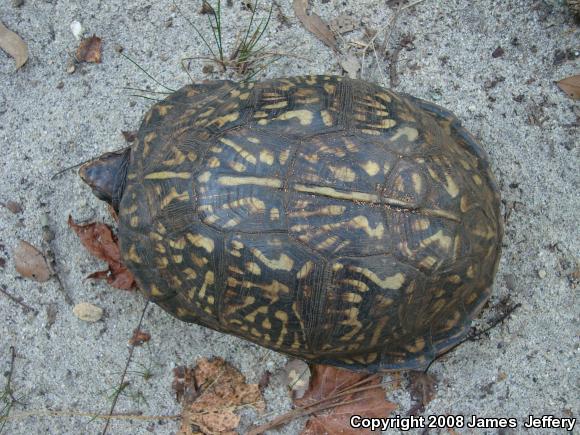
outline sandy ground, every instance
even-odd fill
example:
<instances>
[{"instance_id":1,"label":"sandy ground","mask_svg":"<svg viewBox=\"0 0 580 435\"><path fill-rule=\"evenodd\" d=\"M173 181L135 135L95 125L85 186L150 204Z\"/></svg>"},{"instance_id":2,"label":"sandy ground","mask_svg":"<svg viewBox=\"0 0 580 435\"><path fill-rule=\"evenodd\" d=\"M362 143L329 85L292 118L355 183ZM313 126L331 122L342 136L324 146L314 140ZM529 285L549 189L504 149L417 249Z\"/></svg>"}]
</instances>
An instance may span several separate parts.
<instances>
[{"instance_id":1,"label":"sandy ground","mask_svg":"<svg viewBox=\"0 0 580 435\"><path fill-rule=\"evenodd\" d=\"M53 173L104 152L125 146L121 131L135 129L151 101L134 97L123 86L162 90L114 50L117 45L166 85L176 89L190 80L180 66L180 58L207 55L197 35L169 1L114 0L102 2L27 0L18 8L9 0L0 2L0 20L23 37L30 47L30 61L16 73L11 59L0 51L0 136L1 152L0 202L17 201L24 209L17 215L0 206L0 257L5 260L0 279L2 287L39 311L30 314L0 293L0 370L8 375L11 345L17 350L12 385L24 404L13 407L12 416L29 412L32 416L7 421L5 434L49 433L56 434L99 433L104 423L83 417L43 417L45 411L106 412L128 353L128 339L136 326L145 301L138 295L114 290L103 283L83 280L87 274L104 266L88 255L65 223L70 213L78 220L98 219L110 221L106 211L72 170L52 180ZM507 222L502 259L491 305L507 297L522 306L502 325L478 342L467 343L432 366L439 387L423 415L452 414L519 418L519 428L486 433L518 433L528 415L579 416L579 305L577 299L579 251L578 213L580 209L578 121L580 106L557 89L553 81L578 73L579 32L562 1L494 0L428 0L402 13L394 27L387 24L393 15L392 1L348 1L315 3L315 10L326 20L345 13L369 28L390 33L389 47L394 48L403 35L411 35L414 43L401 51L398 61L399 84L395 88L440 104L454 111L487 149L502 192ZM153 335L149 346L136 349L129 387L117 404L117 412L137 412L158 417L180 412L171 392L172 367L192 363L199 357L221 356L240 369L251 382L257 382L266 370L274 372L285 364L287 358L244 341L175 320L156 307L149 308L142 327ZM259 78L315 73L342 73L335 54L298 25L289 2L281 0L265 37L272 50L295 54L270 65ZM53 243L61 278L74 303L88 301L103 308L106 316L95 324L76 319L54 280L41 284L21 278L14 269L13 251L20 238L41 246L43 213L47 213L56 238ZM103 63L80 65L72 75L66 68L78 43L69 28L74 20L81 22L87 35L96 34L104 39ZM110 434L175 433L178 424L172 420L113 420ZM224 10L226 47L231 47L236 33L251 15L236 1ZM268 416L280 414L292 406L284 386L273 380L266 391ZM404 416L412 405L405 376L399 388L389 393ZM208 36L207 19L197 13L198 3L177 0L187 16ZM364 78L389 86L387 62L381 60L382 74L374 63L365 64ZM243 414L241 429L268 419L248 409ZM202 61L191 62L191 75L198 79L217 77L202 73ZM364 37L359 29L343 36L342 48ZM297 433L305 422L299 420L280 429L278 433ZM484 324L497 313L498 307L486 310L477 323ZM138 373L149 369L154 375L147 381Z\"/></svg>"}]
</instances>

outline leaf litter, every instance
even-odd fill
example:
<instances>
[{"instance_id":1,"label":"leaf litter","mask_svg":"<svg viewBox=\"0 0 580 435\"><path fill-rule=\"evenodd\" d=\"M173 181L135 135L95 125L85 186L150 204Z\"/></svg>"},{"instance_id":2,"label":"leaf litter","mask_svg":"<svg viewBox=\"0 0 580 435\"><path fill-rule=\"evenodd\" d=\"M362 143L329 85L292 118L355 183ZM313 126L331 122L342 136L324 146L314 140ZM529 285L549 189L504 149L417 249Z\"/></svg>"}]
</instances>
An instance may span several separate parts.
<instances>
[{"instance_id":1,"label":"leaf litter","mask_svg":"<svg viewBox=\"0 0 580 435\"><path fill-rule=\"evenodd\" d=\"M370 430L353 429L350 425L350 417L355 414L367 417L387 417L398 406L385 399L385 390L381 382L382 376L377 374L371 375L359 373L324 365L312 365L309 387L302 398L293 400L296 408L268 422L249 431L248 435L257 435L288 422L298 417L310 416L301 435L338 434L356 435L361 434L371 434Z\"/></svg>"},{"instance_id":2,"label":"leaf litter","mask_svg":"<svg viewBox=\"0 0 580 435\"><path fill-rule=\"evenodd\" d=\"M102 39L94 35L90 37L82 39L77 49L76 54L76 60L80 62L101 63L102 57Z\"/></svg>"},{"instance_id":3,"label":"leaf litter","mask_svg":"<svg viewBox=\"0 0 580 435\"><path fill-rule=\"evenodd\" d=\"M16 271L23 277L32 279L41 282L45 282L49 280L52 275L50 268L44 256L38 249L28 242L21 240L14 251L14 259Z\"/></svg>"},{"instance_id":4,"label":"leaf litter","mask_svg":"<svg viewBox=\"0 0 580 435\"><path fill-rule=\"evenodd\" d=\"M108 263L108 269L90 274L87 278L98 279L105 279L107 283L116 288L124 290L129 290L136 286L134 276L122 262L118 240L109 226L103 223L93 223L84 225L76 224L70 215L67 223L75 232L80 239L84 247L88 250L90 254Z\"/></svg>"},{"instance_id":5,"label":"leaf litter","mask_svg":"<svg viewBox=\"0 0 580 435\"><path fill-rule=\"evenodd\" d=\"M334 34L327 23L318 15L314 13L307 14L308 0L293 0L293 6L295 14L305 29L315 35L318 39L331 48L336 51L338 51L337 42Z\"/></svg>"},{"instance_id":6,"label":"leaf litter","mask_svg":"<svg viewBox=\"0 0 580 435\"><path fill-rule=\"evenodd\" d=\"M556 81L557 86L571 98L575 100L580 99L580 75L576 75L574 76L568 77L557 82Z\"/></svg>"},{"instance_id":7,"label":"leaf litter","mask_svg":"<svg viewBox=\"0 0 580 435\"><path fill-rule=\"evenodd\" d=\"M20 69L28 60L28 47L21 37L14 32L10 30L0 21L0 48L13 58L15 62L16 70Z\"/></svg>"},{"instance_id":8,"label":"leaf litter","mask_svg":"<svg viewBox=\"0 0 580 435\"><path fill-rule=\"evenodd\" d=\"M206 359L202 357L194 368L180 366L174 369L174 379L172 387L176 395L176 399L182 404L180 435L190 435L196 433L210 434L221 433L233 433L240 421L240 416L235 413L237 409L246 406L250 406L260 411L266 408L258 384L248 384L243 376L238 370L221 358Z\"/></svg>"}]
</instances>

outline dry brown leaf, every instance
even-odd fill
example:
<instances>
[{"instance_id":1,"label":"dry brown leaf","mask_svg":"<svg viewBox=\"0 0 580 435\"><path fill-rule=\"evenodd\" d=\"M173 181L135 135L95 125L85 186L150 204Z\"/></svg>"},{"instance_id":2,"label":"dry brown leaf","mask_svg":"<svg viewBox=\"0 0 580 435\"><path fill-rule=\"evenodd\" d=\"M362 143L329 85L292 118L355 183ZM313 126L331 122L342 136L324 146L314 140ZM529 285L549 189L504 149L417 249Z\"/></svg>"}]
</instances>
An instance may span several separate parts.
<instances>
[{"instance_id":1,"label":"dry brown leaf","mask_svg":"<svg viewBox=\"0 0 580 435\"><path fill-rule=\"evenodd\" d=\"M30 278L43 283L51 278L52 274L44 256L38 249L29 243L21 240L14 251L14 259L16 271L25 278Z\"/></svg>"},{"instance_id":2,"label":"dry brown leaf","mask_svg":"<svg viewBox=\"0 0 580 435\"><path fill-rule=\"evenodd\" d=\"M1 21L0 23L0 48L6 52L9 55L14 58L15 62L16 70L20 69L25 64L28 59L28 46L17 34L5 27Z\"/></svg>"},{"instance_id":3,"label":"dry brown leaf","mask_svg":"<svg viewBox=\"0 0 580 435\"><path fill-rule=\"evenodd\" d=\"M556 83L560 89L566 93L570 97L575 100L580 99L580 75L576 75L561 80Z\"/></svg>"},{"instance_id":4,"label":"dry brown leaf","mask_svg":"<svg viewBox=\"0 0 580 435\"><path fill-rule=\"evenodd\" d=\"M380 385L382 376L362 374L330 366L314 365L312 369L312 376L309 389L302 399L294 401L299 406L307 406L317 401L337 395L352 386L366 380L359 388L375 386L377 387L341 396L337 400L337 405L328 409L312 415L308 421L302 435L338 434L357 435L371 433L371 430L355 429L350 426L350 417L354 414L372 418L387 417L397 406L385 399L385 391Z\"/></svg>"},{"instance_id":5,"label":"dry brown leaf","mask_svg":"<svg viewBox=\"0 0 580 435\"><path fill-rule=\"evenodd\" d=\"M151 339L151 335L147 332L143 331L139 329L133 330L133 334L130 340L129 339L129 344L135 346L140 346L147 342Z\"/></svg>"},{"instance_id":6,"label":"dry brown leaf","mask_svg":"<svg viewBox=\"0 0 580 435\"><path fill-rule=\"evenodd\" d=\"M109 284L116 288L126 290L133 288L135 285L134 277L121 260L120 250L117 239L109 226L102 223L95 223L84 225L79 225L74 222L71 216L69 215L68 224L80 238L83 245L92 255L107 262L109 266L108 270L96 272L88 276L88 278L97 279L106 279Z\"/></svg>"},{"instance_id":7,"label":"dry brown leaf","mask_svg":"<svg viewBox=\"0 0 580 435\"><path fill-rule=\"evenodd\" d=\"M436 378L432 375L427 373L416 371L409 372L410 388L411 397L417 402L413 407L410 413L413 414L422 412L427 404L435 398L435 388L437 384Z\"/></svg>"},{"instance_id":8,"label":"dry brown leaf","mask_svg":"<svg viewBox=\"0 0 580 435\"><path fill-rule=\"evenodd\" d=\"M81 41L77 49L76 56L77 60L81 62L100 63L101 61L102 39L93 35L92 37L86 38Z\"/></svg>"},{"instance_id":9,"label":"dry brown leaf","mask_svg":"<svg viewBox=\"0 0 580 435\"><path fill-rule=\"evenodd\" d=\"M334 50L338 52L337 43L334 34L326 22L321 17L314 13L307 15L308 0L294 0L293 5L295 14L306 30L307 30L313 34L325 44Z\"/></svg>"},{"instance_id":10,"label":"dry brown leaf","mask_svg":"<svg viewBox=\"0 0 580 435\"><path fill-rule=\"evenodd\" d=\"M239 423L240 417L234 412L237 408L246 405L252 406L260 410L264 410L264 402L257 384L247 384L243 375L235 368L220 358L200 359L195 369L179 367L174 370L175 378L173 384L173 388L182 404L182 421L179 434L188 435L199 431L205 434L224 433L232 433Z\"/></svg>"},{"instance_id":11,"label":"dry brown leaf","mask_svg":"<svg viewBox=\"0 0 580 435\"><path fill-rule=\"evenodd\" d=\"M357 25L355 19L351 16L343 14L336 17L330 21L329 26L332 30L339 34L344 34L352 31L356 29Z\"/></svg>"},{"instance_id":12,"label":"dry brown leaf","mask_svg":"<svg viewBox=\"0 0 580 435\"><path fill-rule=\"evenodd\" d=\"M22 212L23 210L21 204L15 201L10 200L5 203L2 204L3 206L14 214L18 214Z\"/></svg>"}]
</instances>

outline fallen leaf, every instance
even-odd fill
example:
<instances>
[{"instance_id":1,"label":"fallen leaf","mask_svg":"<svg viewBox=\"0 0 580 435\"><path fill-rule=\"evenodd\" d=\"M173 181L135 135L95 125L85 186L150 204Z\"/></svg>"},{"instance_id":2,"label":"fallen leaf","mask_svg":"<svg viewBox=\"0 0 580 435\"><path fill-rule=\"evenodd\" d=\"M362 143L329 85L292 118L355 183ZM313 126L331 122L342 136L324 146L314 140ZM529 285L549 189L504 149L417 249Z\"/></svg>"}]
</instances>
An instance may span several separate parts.
<instances>
[{"instance_id":1,"label":"fallen leaf","mask_svg":"<svg viewBox=\"0 0 580 435\"><path fill-rule=\"evenodd\" d=\"M130 340L129 339L129 344L133 346L140 346L145 343L149 341L151 339L151 335L147 332L143 331L139 329L133 330L133 334Z\"/></svg>"},{"instance_id":2,"label":"fallen leaf","mask_svg":"<svg viewBox=\"0 0 580 435\"><path fill-rule=\"evenodd\" d=\"M302 398L309 387L311 374L309 366L303 361L299 359L291 359L286 365L283 370L283 375L284 377L283 382L287 385L291 392L293 401L294 400Z\"/></svg>"},{"instance_id":3,"label":"fallen leaf","mask_svg":"<svg viewBox=\"0 0 580 435\"><path fill-rule=\"evenodd\" d=\"M88 322L97 322L102 318L103 314L103 309L95 305L86 302L82 302L74 306L73 311L74 315L81 320Z\"/></svg>"},{"instance_id":4,"label":"fallen leaf","mask_svg":"<svg viewBox=\"0 0 580 435\"><path fill-rule=\"evenodd\" d=\"M241 417L234 412L238 407L249 405L259 410L263 410L265 406L258 384L247 384L243 375L235 368L220 358L200 359L195 368L177 367L174 371L174 380L172 386L182 405L182 418L179 434L186 435L200 432L205 434L224 433L231 433L238 425Z\"/></svg>"},{"instance_id":5,"label":"fallen leaf","mask_svg":"<svg viewBox=\"0 0 580 435\"><path fill-rule=\"evenodd\" d=\"M425 407L435 396L435 388L437 384L436 378L432 375L427 373L416 371L409 372L410 388L410 392L412 397L417 403L410 412L411 415L424 411Z\"/></svg>"},{"instance_id":6,"label":"fallen leaf","mask_svg":"<svg viewBox=\"0 0 580 435\"><path fill-rule=\"evenodd\" d=\"M23 210L21 204L15 201L10 200L3 204L2 205L14 214L18 214L22 212Z\"/></svg>"},{"instance_id":7,"label":"fallen leaf","mask_svg":"<svg viewBox=\"0 0 580 435\"><path fill-rule=\"evenodd\" d=\"M334 50L338 52L337 42L333 33L327 24L321 17L314 13L308 15L307 12L308 0L294 0L293 5L294 11L296 16L302 24L304 28L313 34L325 44Z\"/></svg>"},{"instance_id":8,"label":"fallen leaf","mask_svg":"<svg viewBox=\"0 0 580 435\"><path fill-rule=\"evenodd\" d=\"M301 434L305 435L338 434L358 435L372 433L369 429L355 429L350 426L350 416L355 415L374 418L383 418L388 416L397 406L385 399L385 391L381 385L381 376L357 373L331 366L316 365L312 366L312 375L309 388L303 398L295 401L298 406L308 406L318 401L336 396L336 405L320 412L313 413ZM352 391L360 391L348 393L350 387Z\"/></svg>"},{"instance_id":9,"label":"fallen leaf","mask_svg":"<svg viewBox=\"0 0 580 435\"><path fill-rule=\"evenodd\" d=\"M84 38L80 43L76 53L76 57L79 62L101 63L102 40L94 35L88 38Z\"/></svg>"},{"instance_id":10,"label":"fallen leaf","mask_svg":"<svg viewBox=\"0 0 580 435\"><path fill-rule=\"evenodd\" d=\"M339 63L342 69L347 73L348 77L352 79L356 79L359 71L361 67L360 63L357 57L351 54L346 55L340 58Z\"/></svg>"},{"instance_id":11,"label":"fallen leaf","mask_svg":"<svg viewBox=\"0 0 580 435\"><path fill-rule=\"evenodd\" d=\"M570 97L575 100L580 99L580 75L576 75L561 80L556 83L560 89L566 93Z\"/></svg>"},{"instance_id":12,"label":"fallen leaf","mask_svg":"<svg viewBox=\"0 0 580 435\"><path fill-rule=\"evenodd\" d=\"M6 28L2 22L0 22L0 48L3 50L15 60L16 70L20 69L25 64L28 59L28 46L17 34Z\"/></svg>"},{"instance_id":13,"label":"fallen leaf","mask_svg":"<svg viewBox=\"0 0 580 435\"><path fill-rule=\"evenodd\" d=\"M29 243L21 240L13 252L16 271L25 278L30 278L40 282L46 282L52 275L52 274L44 256L38 249Z\"/></svg>"},{"instance_id":14,"label":"fallen leaf","mask_svg":"<svg viewBox=\"0 0 580 435\"><path fill-rule=\"evenodd\" d=\"M68 224L80 238L83 245L92 255L107 262L109 266L108 270L96 272L88 276L88 278L97 279L106 279L109 284L116 288L126 290L133 288L135 284L134 276L121 261L120 249L117 240L109 226L102 223L93 223L85 225L79 225L74 222L71 216L69 216Z\"/></svg>"}]
</instances>

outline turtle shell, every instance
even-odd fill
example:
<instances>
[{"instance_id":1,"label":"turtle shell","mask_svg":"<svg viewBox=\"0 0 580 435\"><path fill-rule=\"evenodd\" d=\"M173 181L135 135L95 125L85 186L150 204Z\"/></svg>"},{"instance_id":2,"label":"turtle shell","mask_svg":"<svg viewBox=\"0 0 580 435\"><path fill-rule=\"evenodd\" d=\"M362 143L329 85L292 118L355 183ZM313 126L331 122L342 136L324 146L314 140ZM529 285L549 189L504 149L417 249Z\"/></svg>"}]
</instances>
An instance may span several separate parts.
<instances>
[{"instance_id":1,"label":"turtle shell","mask_svg":"<svg viewBox=\"0 0 580 435\"><path fill-rule=\"evenodd\" d=\"M186 86L156 105L146 114L131 152L125 191L121 199L119 231L122 255L145 295L177 318L241 337L277 351L315 362L371 372L402 369L420 369L464 337L472 320L488 299L498 265L502 235L499 194L484 151L451 113L433 104L359 80L330 76L305 76L257 82L216 81Z\"/></svg>"}]
</instances>

